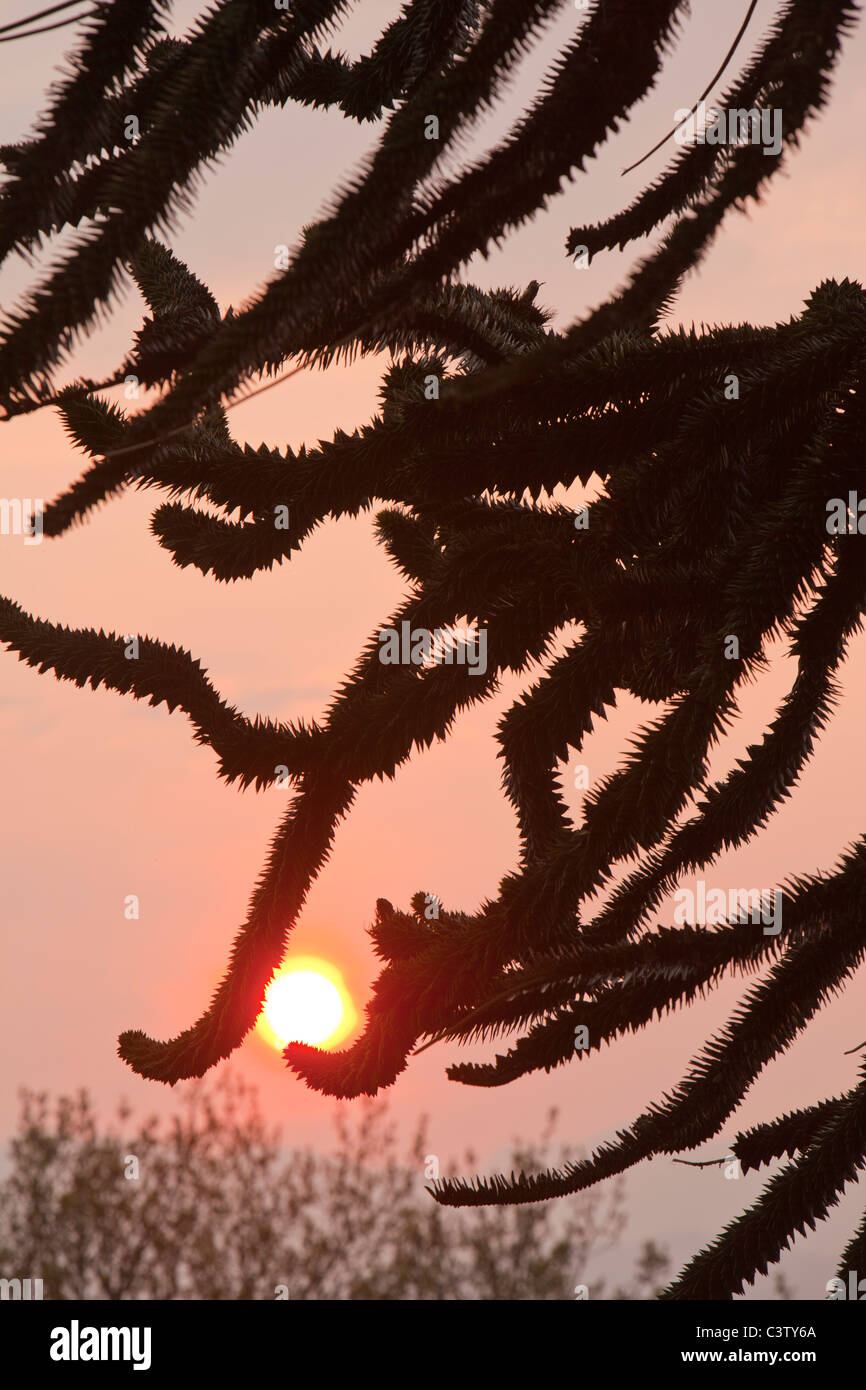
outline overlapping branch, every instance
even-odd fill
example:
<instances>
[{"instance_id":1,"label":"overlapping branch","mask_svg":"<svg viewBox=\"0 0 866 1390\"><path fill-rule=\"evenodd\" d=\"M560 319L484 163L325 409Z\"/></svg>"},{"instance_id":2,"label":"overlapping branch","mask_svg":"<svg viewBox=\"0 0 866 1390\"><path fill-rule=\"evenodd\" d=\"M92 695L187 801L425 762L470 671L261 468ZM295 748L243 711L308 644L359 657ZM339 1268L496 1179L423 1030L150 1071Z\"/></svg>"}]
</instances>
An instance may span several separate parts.
<instances>
[{"instance_id":1,"label":"overlapping branch","mask_svg":"<svg viewBox=\"0 0 866 1390\"><path fill-rule=\"evenodd\" d=\"M746 914L715 928L654 926L679 882L756 834L791 794L838 699L837 672L866 609L866 544L856 522L837 535L828 526L828 505L859 487L866 440L866 295L859 284L826 281L787 324L664 331L661 321L685 275L701 261L731 209L756 201L828 98L830 74L859 7L847 0L788 0L724 102L783 110L783 144L777 155L748 142L688 150L621 214L569 236L568 251L613 249L674 222L618 293L562 333L551 331L538 284L487 292L453 278L472 257L533 216L598 150L656 81L688 8L679 0L592 3L526 114L483 159L446 176L443 169L565 0L413 0L359 61L321 48L348 8L346 0L311 0L281 12L268 0L218 0L181 41L166 36L166 4L123 0L95 20L33 139L3 149L1 253L29 254L62 227L78 228L68 253L2 322L0 396L8 416L54 403L89 467L45 509L44 535L56 538L129 487L162 494L151 529L175 562L229 583L290 560L326 521L376 510L375 535L407 584L406 598L382 625L440 629L469 622L486 634L487 667L383 665L377 628L318 722L251 720L226 703L188 652L141 635L134 660L117 634L57 627L0 598L0 640L38 670L184 711L225 779L262 788L287 777L295 787L214 998L195 1023L167 1042L126 1031L119 1053L139 1074L169 1082L200 1075L242 1043L356 790L449 734L461 712L493 695L506 672L532 681L498 725L504 789L521 833L518 861L478 911L399 912L382 898L370 936L383 963L360 1038L341 1053L290 1045L286 1063L311 1086L339 1097L372 1093L395 1080L417 1047L519 1034L495 1062L451 1066L452 1080L490 1087L579 1059L712 990L727 975L764 973L675 1089L589 1159L546 1174L439 1183L435 1198L451 1205L533 1202L579 1190L654 1155L686 1151L718 1135L764 1067L789 1046L863 960L866 846L860 841L832 872L791 880L781 892L782 933L765 935ZM188 207L202 174L268 106L293 102L338 109L354 120L385 121L378 146L295 248L290 265L238 311L221 312L211 292L153 235ZM751 1129L733 1147L748 1168L792 1156L755 1207L690 1264L667 1297L731 1297L833 1203L864 1162L863 1082L847 1095ZM390 354L373 421L298 450L242 445L231 433L231 393L256 373L326 365L362 353ZM136 281L150 309L124 361L106 381L56 386L57 367L128 275ZM789 692L762 736L718 782L708 783L709 756L736 721L740 688L763 672L780 635L796 667ZM623 691L650 708L615 772L588 790L578 819L571 816L560 778ZM158 396L135 416L103 394L130 374ZM604 487L588 508L567 505L565 490L596 475ZM134 109L141 138L125 137L121 117ZM845 1258L863 1253L862 1227Z\"/></svg>"}]
</instances>

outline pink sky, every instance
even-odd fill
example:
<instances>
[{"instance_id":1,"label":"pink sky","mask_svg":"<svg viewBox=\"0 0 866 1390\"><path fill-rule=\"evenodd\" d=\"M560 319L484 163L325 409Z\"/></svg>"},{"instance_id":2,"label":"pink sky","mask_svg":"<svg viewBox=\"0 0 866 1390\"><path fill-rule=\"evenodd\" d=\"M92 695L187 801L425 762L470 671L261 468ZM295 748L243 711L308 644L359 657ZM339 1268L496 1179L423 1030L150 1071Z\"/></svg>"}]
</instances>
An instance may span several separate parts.
<instances>
[{"instance_id":1,"label":"pink sky","mask_svg":"<svg viewBox=\"0 0 866 1390\"><path fill-rule=\"evenodd\" d=\"M3 1029L0 1140L14 1127L19 1085L63 1093L83 1085L107 1108L123 1094L139 1109L171 1112L180 1092L136 1078L115 1056L117 1034L128 1027L171 1037L199 1016L220 976L288 793L241 793L217 780L214 755L194 745L187 720L110 693L76 690L0 654L0 736L7 793L2 806L5 901L0 1008ZM148 519L161 494L129 494L59 541L25 548L17 538L0 538L2 590L40 618L178 642L200 659L223 696L247 713L286 719L319 715L368 634L401 598L401 581L372 539L370 518L329 525L287 566L228 587L177 567L149 535ZM472 911L513 865L517 840L513 816L502 797L492 730L523 682L509 681L497 700L464 716L450 742L412 760L391 783L363 787L293 936L289 953L325 955L342 969L360 1011L377 970L366 931L380 895L404 909L417 889L438 893L445 905ZM774 322L798 312L806 295L825 277L864 279L862 233L866 212L859 138L866 113L866 29L848 42L831 104L760 208L729 220L720 241L680 295L672 323ZM581 1063L495 1091L449 1084L443 1070L459 1053L447 1045L422 1054L389 1092L394 1113L410 1128L420 1111L431 1115L431 1147L443 1160L469 1144L490 1161L511 1137L534 1135L552 1103L561 1109L561 1138L591 1148L671 1088L745 987L734 980L705 1002ZM292 244L375 141L376 129L351 125L335 114L295 109L271 111L214 172L170 243L225 307L241 303L272 276L275 244ZM567 230L623 207L671 159L672 145L625 179L619 171L646 151L702 89L732 37L746 8L694 0L692 21L658 88L620 137L529 226L465 275L483 286L543 281L539 297L565 326L622 281L641 246L577 272L563 253ZM712 884L777 884L790 874L829 868L863 828L865 643L859 640L843 671L844 699L797 794L753 847L715 866ZM369 420L384 360L300 377L231 413L235 437L256 444L307 444ZM757 1086L711 1153L720 1155L739 1128L848 1088L858 1061L842 1054L864 1039L861 976ZM658 1162L633 1177L632 1235L654 1234L685 1255L739 1211L761 1184ZM55 415L45 411L0 428L4 496L52 498L84 467ZM329 1144L334 1101L308 1091L254 1035L229 1063L261 1088L263 1105L291 1143ZM68 30L0 48L1 140L24 136L69 39ZM79 350L63 378L112 370L125 351L143 308L132 288L111 320ZM811 1260L790 1263L803 1296L819 1298L864 1198L855 1194L810 1243ZM506 129L578 20L568 7L478 138L485 144ZM744 717L717 754L712 772L722 772L755 736L786 687L782 662L743 699ZM624 699L613 720L592 739L582 757L595 780L614 766L638 715L637 702ZM400 7L375 0L351 29L356 50ZM0 303L8 308L33 275L21 262L0 274ZM743 58L774 7L763 0ZM140 920L124 920L124 898L139 895ZM199 6L176 6L180 30ZM461 1057L492 1055L491 1047L467 1049Z\"/></svg>"}]
</instances>

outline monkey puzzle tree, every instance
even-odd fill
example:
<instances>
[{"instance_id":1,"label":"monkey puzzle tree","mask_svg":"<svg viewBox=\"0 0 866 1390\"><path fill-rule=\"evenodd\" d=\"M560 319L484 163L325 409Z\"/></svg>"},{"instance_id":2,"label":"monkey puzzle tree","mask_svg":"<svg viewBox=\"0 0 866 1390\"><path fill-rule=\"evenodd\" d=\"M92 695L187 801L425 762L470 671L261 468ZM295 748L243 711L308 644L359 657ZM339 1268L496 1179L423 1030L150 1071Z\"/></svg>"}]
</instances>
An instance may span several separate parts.
<instances>
[{"instance_id":1,"label":"monkey puzzle tree","mask_svg":"<svg viewBox=\"0 0 866 1390\"><path fill-rule=\"evenodd\" d=\"M376 534L407 580L407 598L386 624L447 629L465 618L485 632L489 662L483 675L462 664L383 664L375 632L319 722L251 721L225 703L188 652L145 638L133 663L117 635L63 629L0 600L0 639L38 669L184 710L226 780L265 787L285 772L296 785L215 998L194 1025L168 1042L124 1032L119 1053L138 1074L168 1082L201 1075L241 1043L356 789L447 734L461 711L497 691L500 674L543 668L498 726L504 785L521 830L520 860L476 914L444 909L428 922L421 893L405 913L380 900L371 939L383 963L360 1039L342 1053L289 1045L286 1063L313 1088L342 1097L372 1094L395 1079L419 1044L521 1034L493 1064L451 1066L450 1078L483 1087L577 1060L709 990L728 974L764 972L676 1089L590 1158L541 1175L436 1183L435 1199L456 1206L532 1202L579 1191L655 1154L687 1152L718 1133L764 1066L783 1051L864 958L866 838L825 874L789 880L782 893L783 931L765 934L744 911L713 927L651 925L682 877L748 841L791 793L837 698L835 671L861 622L866 584L864 540L828 527L828 500L847 497L863 471L866 296L859 284L824 282L789 323L672 332L662 321L685 275L702 260L730 210L754 203L828 98L830 74L860 6L841 0L787 0L719 105L731 112L782 111L784 132L777 153L747 139L687 146L622 214L569 234L567 253L590 258L670 226L618 292L563 332L549 329L536 286L485 292L456 279L462 265L538 212L652 88L688 9L683 0L598 0L575 15L573 35L535 99L501 144L450 176L441 162L491 103L562 0L413 0L357 62L320 47L348 7L344 0L218 0L182 41L166 35L167 3L119 0L94 18L32 139L3 149L2 254L31 249L62 227L80 228L67 254L3 322L0 394L7 416L53 404L92 464L43 514L44 534L55 537L127 487L163 489L152 531L178 564L233 581L288 559L321 523L382 504ZM384 123L377 151L244 311L222 315L212 295L159 239L208 166L266 107L296 102L339 108L348 119ZM733 1147L745 1168L792 1157L751 1208L690 1263L665 1297L729 1299L830 1208L866 1161L866 1072L851 1092L741 1134ZM307 450L251 449L232 438L227 412L244 382L361 353L390 352L375 420ZM558 766L613 706L618 690L663 707L572 822L558 786ZM108 382L55 383L67 350L111 300L128 268L151 310L126 361ZM709 781L708 755L777 636L787 637L796 678L762 737L721 781ZM131 374L161 393L132 417L97 393ZM605 495L577 516L561 490L600 474ZM842 1256L842 1269L865 1262L866 1221Z\"/></svg>"}]
</instances>

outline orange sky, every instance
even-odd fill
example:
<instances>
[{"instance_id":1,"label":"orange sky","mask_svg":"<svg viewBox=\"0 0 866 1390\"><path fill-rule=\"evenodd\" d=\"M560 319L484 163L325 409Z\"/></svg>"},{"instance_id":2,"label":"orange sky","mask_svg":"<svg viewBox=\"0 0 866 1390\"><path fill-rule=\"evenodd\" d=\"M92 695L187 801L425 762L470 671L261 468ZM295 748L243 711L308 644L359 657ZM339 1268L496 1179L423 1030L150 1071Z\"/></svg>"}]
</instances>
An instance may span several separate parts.
<instances>
[{"instance_id":1,"label":"orange sky","mask_svg":"<svg viewBox=\"0 0 866 1390\"><path fill-rule=\"evenodd\" d=\"M140 1109L172 1110L178 1092L136 1078L115 1056L116 1036L127 1027L169 1037L197 1018L220 976L288 793L241 793L216 779L214 756L194 745L186 719L110 694L62 685L0 653L0 735L6 792L2 807L5 902L0 1008L4 1064L0 1092L0 1139L13 1128L18 1085L61 1092L86 1085L105 1106L124 1094ZM44 619L157 637L192 650L225 698L245 711L284 719L318 715L369 633L400 599L402 583L372 539L369 517L321 529L292 564L228 587L175 567L149 534L148 519L161 494L126 495L61 540L30 548L1 536L2 591ZM361 1010L376 967L365 930L380 895L404 908L418 888L437 893L446 905L473 910L513 865L517 840L513 817L503 800L491 730L524 682L509 681L497 700L464 716L450 742L412 760L391 783L364 787L304 910L290 952L330 957L340 966ZM673 323L774 322L796 313L813 287L827 277L864 279L862 235L866 209L859 138L866 112L866 29L848 42L832 105L758 210L730 219L719 242L680 296ZM421 1110L431 1115L431 1146L443 1160L470 1143L487 1160L513 1136L534 1134L551 1103L560 1106L562 1138L591 1147L677 1083L691 1057L744 988L736 981L703 1004L554 1074L479 1092L447 1082L443 1070L457 1049L433 1048L414 1061L390 1092L394 1111L410 1127ZM271 111L209 178L170 242L225 307L238 304L272 276L274 245L292 242L375 141L376 131L322 111ZM672 157L672 145L625 179L619 171L646 151L701 90L733 36L746 6L694 0L692 22L659 87L615 143L534 222L466 276L485 286L543 281L539 298L564 326L621 282L640 247L577 272L563 253L566 231L622 207ZM778 883L787 875L828 868L864 827L866 643L859 640L842 672L847 694L795 796L754 846L715 867L714 884ZM295 447L367 421L384 362L368 361L299 377L231 414L239 439ZM841 1055L865 1036L860 976L845 998L818 1016L796 1048L755 1088L726 1134L851 1085L858 1059ZM632 1235L653 1234L682 1253L710 1237L761 1185L657 1161L633 1180ZM83 469L56 416L44 412L0 427L4 496L52 498ZM329 1143L333 1101L307 1091L253 1035L230 1063L261 1087L263 1103L290 1142ZM24 135L70 34L68 30L0 48L1 140ZM803 1296L819 1298L863 1198L861 1193L790 1264ZM108 326L83 345L67 371L97 376L120 361L143 310L131 289ZM577 21L568 7L477 139L483 145L505 130ZM785 687L781 664L744 698L744 719L716 755L713 772L723 771L753 738ZM592 739L583 757L594 780L614 766L638 705L624 699L612 722ZM356 50L399 6L366 2L352 32ZM20 263L0 274L0 303L8 308L33 274ZM140 920L124 920L124 898L140 897ZM753 41L773 7L764 0L750 34ZM184 21L200 7L186 3L175 8Z\"/></svg>"}]
</instances>

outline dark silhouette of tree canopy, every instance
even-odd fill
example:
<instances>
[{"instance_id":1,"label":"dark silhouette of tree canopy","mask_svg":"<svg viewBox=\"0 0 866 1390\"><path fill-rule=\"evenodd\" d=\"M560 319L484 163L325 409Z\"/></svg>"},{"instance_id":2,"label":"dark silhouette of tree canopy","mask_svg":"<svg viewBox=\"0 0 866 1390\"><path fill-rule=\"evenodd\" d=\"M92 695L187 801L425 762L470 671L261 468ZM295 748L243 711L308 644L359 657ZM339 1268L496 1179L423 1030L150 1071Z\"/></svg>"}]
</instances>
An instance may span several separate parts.
<instances>
[{"instance_id":1,"label":"dark silhouette of tree canopy","mask_svg":"<svg viewBox=\"0 0 866 1390\"><path fill-rule=\"evenodd\" d=\"M671 331L663 320L686 274L700 263L731 210L754 205L829 98L830 75L860 6L841 0L787 0L718 106L784 112L779 154L750 141L686 146L628 208L600 225L572 230L567 253L594 256L666 230L617 293L560 333L536 303L539 286L485 292L455 278L467 261L534 216L596 153L653 85L688 13L682 0L600 0L575 16L574 36L503 143L451 175L440 164L494 100L561 0L411 0L366 56L354 62L323 46L348 7L344 0L303 0L282 11L270 0L218 0L182 41L167 36L158 0L118 0L86 23L84 37L31 139L3 149L1 253L30 251L62 227L79 229L66 254L2 322L0 400L8 417L52 403L91 465L44 513L44 534L57 537L127 487L162 489L151 529L176 563L233 582L288 559L322 523L376 506L377 537L408 582L406 601L384 624L438 630L467 621L487 631L488 667L383 665L376 630L319 722L250 721L223 700L189 652L146 637L131 662L118 635L58 627L0 599L0 639L38 670L183 710L227 781L264 788L284 769L296 785L213 1002L195 1024L168 1042L126 1031L118 1051L139 1075L169 1082L202 1075L243 1041L355 790L447 735L461 711L497 692L500 675L543 669L498 725L503 784L521 831L520 861L475 914L443 908L428 922L421 892L405 912L380 899L371 939L382 964L361 1038L341 1053L290 1044L286 1063L313 1088L347 1098L389 1086L419 1044L521 1034L495 1063L452 1065L451 1079L488 1087L579 1059L710 991L726 974L760 974L724 1027L695 1058L681 1084L591 1157L544 1174L435 1184L435 1199L451 1205L519 1204L577 1192L654 1155L690 1151L718 1134L764 1066L784 1051L864 959L866 838L825 873L786 882L780 934L761 933L745 911L714 927L650 925L682 877L749 841L790 795L839 696L835 673L864 613L866 558L860 534L829 534L827 499L846 497L863 476L866 294L852 281L822 283L786 324ZM349 119L383 124L378 148L296 246L290 261L240 312L227 311L161 241L215 159L271 105L335 106ZM685 1269L666 1298L731 1298L828 1211L866 1162L866 1073L849 1093L739 1135L733 1150L748 1168L791 1157L755 1204ZM391 353L375 420L299 452L236 443L226 413L246 382L374 351ZM560 793L557 769L615 703L617 690L664 707L639 733L619 769L589 793L575 825ZM721 781L708 781L708 756L778 635L786 636L797 675L762 737ZM151 311L116 376L57 387L57 369L113 299L129 269ZM130 416L97 393L131 374L161 392L150 407ZM554 492L597 473L605 483L584 527ZM866 1266L866 1220L842 1256L841 1269ZM583 626L561 651L556 636L570 623ZM124 138L128 113L139 117L140 139ZM575 1054L576 1026L590 1041Z\"/></svg>"},{"instance_id":2,"label":"dark silhouette of tree canopy","mask_svg":"<svg viewBox=\"0 0 866 1390\"><path fill-rule=\"evenodd\" d=\"M205 1081L184 1095L182 1109L166 1126L153 1117L137 1120L122 1106L114 1125L99 1124L86 1092L57 1098L53 1115L46 1095L23 1094L18 1131L11 1144L11 1170L0 1184L0 1267L6 1275L26 1269L43 1280L44 1299L255 1299L546 1300L651 1298L670 1261L651 1240L641 1245L628 1283L612 1285L598 1274L597 1257L617 1247L627 1226L623 1180L609 1187L602 1202L589 1192L573 1203L523 1207L510 1211L449 1211L430 1202L423 1183L432 1158L426 1120L421 1119L403 1150L383 1102L369 1101L350 1115L335 1109L335 1152L280 1148L279 1132L264 1125L256 1094L228 1072L212 1087ZM517 1168L538 1167L575 1151L553 1142L555 1111L538 1143L514 1143L508 1160Z\"/></svg>"}]
</instances>

